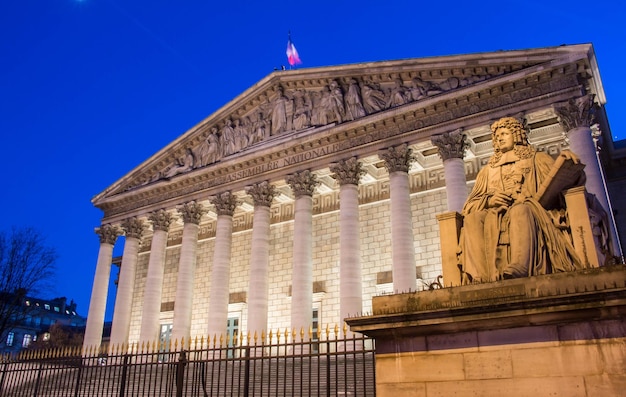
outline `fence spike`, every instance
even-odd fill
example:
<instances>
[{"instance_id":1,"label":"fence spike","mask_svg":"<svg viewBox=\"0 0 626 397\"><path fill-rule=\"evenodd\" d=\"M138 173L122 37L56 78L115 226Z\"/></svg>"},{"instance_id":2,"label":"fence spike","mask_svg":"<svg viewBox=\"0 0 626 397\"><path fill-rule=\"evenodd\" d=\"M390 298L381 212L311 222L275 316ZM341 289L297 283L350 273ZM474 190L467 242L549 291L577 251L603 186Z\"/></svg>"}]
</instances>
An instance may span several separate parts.
<instances>
[{"instance_id":1,"label":"fence spike","mask_svg":"<svg viewBox=\"0 0 626 397\"><path fill-rule=\"evenodd\" d=\"M330 331L328 323L326 326L326 331L325 329L326 335L326 340L329 340L329 337Z\"/></svg>"},{"instance_id":2,"label":"fence spike","mask_svg":"<svg viewBox=\"0 0 626 397\"><path fill-rule=\"evenodd\" d=\"M258 334L256 330L255 331L253 336L254 342L255 347L257 344L258 346ZM264 336L262 332L262 337Z\"/></svg>"},{"instance_id":3,"label":"fence spike","mask_svg":"<svg viewBox=\"0 0 626 397\"><path fill-rule=\"evenodd\" d=\"M304 339L305 332L303 327L301 327L300 330L300 340L301 342L305 340Z\"/></svg>"},{"instance_id":4,"label":"fence spike","mask_svg":"<svg viewBox=\"0 0 626 397\"><path fill-rule=\"evenodd\" d=\"M336 339L338 339L339 335L339 328L337 324L335 324L334 329L335 340Z\"/></svg>"},{"instance_id":5,"label":"fence spike","mask_svg":"<svg viewBox=\"0 0 626 397\"><path fill-rule=\"evenodd\" d=\"M246 336L246 344L249 346L250 345L251 335L250 331L249 330ZM256 332L255 333L256 335Z\"/></svg>"},{"instance_id":6,"label":"fence spike","mask_svg":"<svg viewBox=\"0 0 626 397\"><path fill-rule=\"evenodd\" d=\"M344 322L343 325L343 332L344 338L347 334L348 328L347 326L347 323Z\"/></svg>"}]
</instances>

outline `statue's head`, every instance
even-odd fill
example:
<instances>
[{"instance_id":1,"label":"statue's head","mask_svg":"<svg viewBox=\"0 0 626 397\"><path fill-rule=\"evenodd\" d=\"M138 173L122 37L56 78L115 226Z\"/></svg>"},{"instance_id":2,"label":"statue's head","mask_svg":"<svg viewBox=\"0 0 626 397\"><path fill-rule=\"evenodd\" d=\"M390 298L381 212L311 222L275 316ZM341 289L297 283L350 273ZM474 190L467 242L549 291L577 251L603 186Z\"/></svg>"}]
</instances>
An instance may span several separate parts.
<instances>
[{"instance_id":1,"label":"statue's head","mask_svg":"<svg viewBox=\"0 0 626 397\"><path fill-rule=\"evenodd\" d=\"M514 139L514 143L517 147L517 145L528 146L528 139L526 129L522 123L517 119L513 117L504 117L495 122L491 125L492 137L494 148L497 152L499 150L498 145L495 139L495 135L498 129L502 128L506 128L510 130L513 134Z\"/></svg>"}]
</instances>

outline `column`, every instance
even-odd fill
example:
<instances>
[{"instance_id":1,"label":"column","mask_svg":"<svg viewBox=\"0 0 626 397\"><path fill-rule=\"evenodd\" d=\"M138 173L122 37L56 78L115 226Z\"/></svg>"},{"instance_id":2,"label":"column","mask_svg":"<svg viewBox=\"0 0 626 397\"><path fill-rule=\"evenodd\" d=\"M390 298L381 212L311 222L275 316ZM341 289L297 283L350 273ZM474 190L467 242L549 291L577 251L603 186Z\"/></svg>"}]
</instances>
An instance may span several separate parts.
<instances>
[{"instance_id":1,"label":"column","mask_svg":"<svg viewBox=\"0 0 626 397\"><path fill-rule=\"evenodd\" d=\"M182 343L188 344L190 339L193 299L194 281L197 257L197 245L199 225L202 216L207 212L202 205L194 201L191 201L178 208L184 222L180 256L177 277L177 284L175 298L172 333L172 341L177 341L180 347Z\"/></svg>"},{"instance_id":2,"label":"column","mask_svg":"<svg viewBox=\"0 0 626 397\"><path fill-rule=\"evenodd\" d=\"M83 345L84 350L99 348L101 344L105 313L112 258L113 248L118 236L121 234L121 230L116 226L107 224L96 229L96 234L99 234L100 245L89 308Z\"/></svg>"},{"instance_id":3,"label":"column","mask_svg":"<svg viewBox=\"0 0 626 397\"><path fill-rule=\"evenodd\" d=\"M220 335L226 337L228 315L229 293L230 266L232 238L232 217L238 204L237 197L229 192L227 192L211 197L211 203L215 206L217 214L217 220L213 262L211 273L211 281L209 295L208 336L212 341L215 336L219 342Z\"/></svg>"},{"instance_id":4,"label":"column","mask_svg":"<svg viewBox=\"0 0 626 397\"><path fill-rule=\"evenodd\" d=\"M592 133L591 126L594 122L594 96L591 94L555 104L554 109L564 130L565 130L570 143L570 150L577 155L585 167L586 181L585 186L587 191L595 196L607 215L610 230L613 255L621 257L621 249L611 206L606 188L603 174L597 154L597 150Z\"/></svg>"},{"instance_id":5,"label":"column","mask_svg":"<svg viewBox=\"0 0 626 397\"><path fill-rule=\"evenodd\" d=\"M340 183L340 211L339 215L340 227L340 317L341 324L348 317L362 314L362 272L360 258L359 210L358 184L361 176L366 172L361 168L362 164L355 157L330 165L330 170L334 173L333 177Z\"/></svg>"},{"instance_id":6,"label":"column","mask_svg":"<svg viewBox=\"0 0 626 397\"><path fill-rule=\"evenodd\" d=\"M462 129L458 129L454 131L431 136L431 142L438 148L438 152L444 164L444 172L446 185L447 205L449 211L461 212L463 208L468 195L465 168L463 157L467 146L466 135L462 133Z\"/></svg>"},{"instance_id":7,"label":"column","mask_svg":"<svg viewBox=\"0 0 626 397\"><path fill-rule=\"evenodd\" d=\"M319 183L316 179L316 175L307 170L287 176L286 180L295 194L295 205L293 251L291 318L291 327L299 333L302 329L308 338L308 331L312 321L312 297L313 293L312 278L312 196L316 187Z\"/></svg>"},{"instance_id":8,"label":"column","mask_svg":"<svg viewBox=\"0 0 626 397\"><path fill-rule=\"evenodd\" d=\"M414 241L412 223L408 170L413 159L412 151L405 143L403 145L392 147L380 154L389 173L390 183L391 226L392 248L392 262L393 288L396 293L402 293L416 290L416 270Z\"/></svg>"},{"instance_id":9,"label":"column","mask_svg":"<svg viewBox=\"0 0 626 397\"><path fill-rule=\"evenodd\" d=\"M128 343L133 298L138 254L144 227L143 221L133 217L123 221L121 225L125 235L125 241L116 296L110 340L110 347L117 349L120 345Z\"/></svg>"},{"instance_id":10,"label":"column","mask_svg":"<svg viewBox=\"0 0 626 397\"><path fill-rule=\"evenodd\" d=\"M248 298L248 330L253 337L256 333L260 339L263 332L267 332L268 320L269 267L269 256L270 222L271 218L270 209L273 198L277 195L274 186L265 181L246 188L246 193L253 197L254 207L251 250Z\"/></svg>"},{"instance_id":11,"label":"column","mask_svg":"<svg viewBox=\"0 0 626 397\"><path fill-rule=\"evenodd\" d=\"M140 342L153 344L158 341L160 329L159 318L161 305L163 278L166 253L167 239L169 227L174 219L172 215L163 209L151 212L148 218L151 222L153 227L153 234L144 293L141 325L140 330Z\"/></svg>"}]
</instances>

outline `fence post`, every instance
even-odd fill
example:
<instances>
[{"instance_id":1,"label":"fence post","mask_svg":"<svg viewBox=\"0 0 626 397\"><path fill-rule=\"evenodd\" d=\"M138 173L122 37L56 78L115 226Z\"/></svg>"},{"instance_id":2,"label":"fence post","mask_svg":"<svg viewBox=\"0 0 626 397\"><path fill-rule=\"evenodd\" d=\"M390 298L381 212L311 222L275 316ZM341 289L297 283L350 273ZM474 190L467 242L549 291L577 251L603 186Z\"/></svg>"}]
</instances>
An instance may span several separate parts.
<instances>
[{"instance_id":1,"label":"fence post","mask_svg":"<svg viewBox=\"0 0 626 397\"><path fill-rule=\"evenodd\" d=\"M244 382L244 397L248 397L249 395L250 379L250 348L248 344L245 349L245 360L246 358L244 374L245 378Z\"/></svg>"},{"instance_id":2,"label":"fence post","mask_svg":"<svg viewBox=\"0 0 626 397\"><path fill-rule=\"evenodd\" d=\"M125 396L125 392L127 379L127 374L129 361L130 357L128 353L125 353L123 357L123 361L122 372L120 383L120 397L124 397Z\"/></svg>"},{"instance_id":3,"label":"fence post","mask_svg":"<svg viewBox=\"0 0 626 397\"><path fill-rule=\"evenodd\" d=\"M184 378L185 372L185 367L187 363L186 354L184 350L180 353L176 371L176 397L182 397L183 395Z\"/></svg>"},{"instance_id":4,"label":"fence post","mask_svg":"<svg viewBox=\"0 0 626 397\"><path fill-rule=\"evenodd\" d=\"M79 395L80 386L84 363L81 355L80 359L80 363L78 367L78 372L76 378L76 383L74 395L76 397L80 396Z\"/></svg>"}]
</instances>

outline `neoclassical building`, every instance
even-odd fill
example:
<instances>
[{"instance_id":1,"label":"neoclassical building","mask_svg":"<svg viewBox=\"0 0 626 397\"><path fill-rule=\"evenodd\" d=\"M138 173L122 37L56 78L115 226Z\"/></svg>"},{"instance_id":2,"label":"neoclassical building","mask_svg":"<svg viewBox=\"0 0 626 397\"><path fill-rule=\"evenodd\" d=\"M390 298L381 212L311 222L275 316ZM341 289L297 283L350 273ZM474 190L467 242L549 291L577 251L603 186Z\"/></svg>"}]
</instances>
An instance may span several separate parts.
<instances>
[{"instance_id":1,"label":"neoclassical building","mask_svg":"<svg viewBox=\"0 0 626 397\"><path fill-rule=\"evenodd\" d=\"M461 210L476 175L492 154L490 123L507 115L526 121L531 143L538 149L556 157L564 149L572 149L586 165L586 188L609 215L612 211L594 141L601 134L611 137L604 111L605 97L592 45L586 44L536 49L377 62L273 72L125 175L92 200L104 215L96 231L101 242L88 317L84 346L100 345L106 299L115 299L111 344L150 342L166 338L179 339L283 329L309 330L323 324L341 324L346 317L371 312L371 298L379 294L420 290L442 284L442 254L437 214ZM117 295L107 296L113 248L121 235L125 236ZM598 262L622 255L616 226L610 214L604 226L608 237Z\"/></svg>"}]
</instances>

